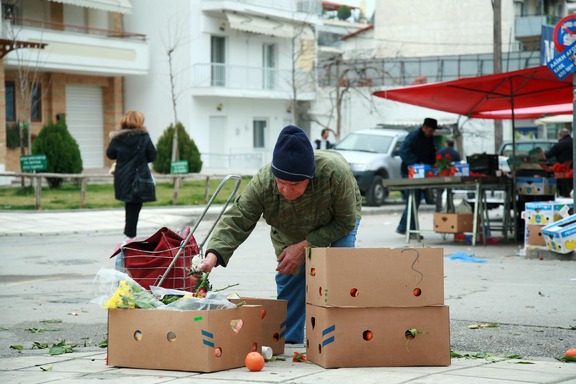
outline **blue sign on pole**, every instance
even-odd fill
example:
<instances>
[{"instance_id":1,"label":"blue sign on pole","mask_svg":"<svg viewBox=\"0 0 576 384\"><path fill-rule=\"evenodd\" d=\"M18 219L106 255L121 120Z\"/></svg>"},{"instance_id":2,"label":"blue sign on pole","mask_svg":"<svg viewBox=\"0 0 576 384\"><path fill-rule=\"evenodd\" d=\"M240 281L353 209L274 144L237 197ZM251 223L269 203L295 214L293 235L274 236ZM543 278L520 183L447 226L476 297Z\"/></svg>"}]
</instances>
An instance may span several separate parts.
<instances>
[{"instance_id":1,"label":"blue sign on pole","mask_svg":"<svg viewBox=\"0 0 576 384\"><path fill-rule=\"evenodd\" d=\"M576 67L574 62L575 58L576 50L576 44L571 44L568 49L556 56L546 64L559 80L562 80L575 71L576 71Z\"/></svg>"},{"instance_id":2,"label":"blue sign on pole","mask_svg":"<svg viewBox=\"0 0 576 384\"><path fill-rule=\"evenodd\" d=\"M562 80L572 73L576 71L576 67L574 62L576 53L576 30L576 15L572 14L565 17L558 22L553 31L553 37L555 48L561 53L553 57L553 59L546 63L550 70L555 74L558 79Z\"/></svg>"}]
</instances>

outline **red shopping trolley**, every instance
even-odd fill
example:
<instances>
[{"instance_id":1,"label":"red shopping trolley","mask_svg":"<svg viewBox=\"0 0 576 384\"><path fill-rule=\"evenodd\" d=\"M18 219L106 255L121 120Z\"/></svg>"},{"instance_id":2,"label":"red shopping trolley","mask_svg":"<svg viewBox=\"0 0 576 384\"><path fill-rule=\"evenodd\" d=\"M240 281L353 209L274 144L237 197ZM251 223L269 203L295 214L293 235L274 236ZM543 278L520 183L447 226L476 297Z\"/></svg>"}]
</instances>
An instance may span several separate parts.
<instances>
[{"instance_id":1,"label":"red shopping trolley","mask_svg":"<svg viewBox=\"0 0 576 384\"><path fill-rule=\"evenodd\" d=\"M176 289L188 291L194 290L189 275L192 258L197 255L203 256L203 247L219 220L239 189L241 177L234 175L228 175L221 182L212 196L203 212L192 229L187 226L182 228L179 232L175 232L164 226L145 240L137 239L124 243L110 257L117 257L116 268L125 272L144 288L149 290L151 286L159 286L169 289ZM228 180L235 179L235 185L230 195L203 241L199 245L194 237L194 233L210 208L214 200Z\"/></svg>"}]
</instances>

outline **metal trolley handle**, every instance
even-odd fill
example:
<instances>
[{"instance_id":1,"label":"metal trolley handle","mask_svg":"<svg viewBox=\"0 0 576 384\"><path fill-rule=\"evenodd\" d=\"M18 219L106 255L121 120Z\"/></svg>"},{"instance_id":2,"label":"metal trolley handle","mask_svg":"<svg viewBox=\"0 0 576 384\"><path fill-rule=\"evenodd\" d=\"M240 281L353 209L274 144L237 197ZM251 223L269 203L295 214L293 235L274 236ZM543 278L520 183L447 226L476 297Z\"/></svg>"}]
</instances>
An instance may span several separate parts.
<instances>
[{"instance_id":1,"label":"metal trolley handle","mask_svg":"<svg viewBox=\"0 0 576 384\"><path fill-rule=\"evenodd\" d=\"M189 242L198 226L205 216L217 196L223 187L229 180L234 179L235 181L234 188L222 208L217 218L204 239L199 245L200 252L200 256L203 257L203 251L204 245L210 236L218 222L235 196L239 188L241 181L241 176L237 175L227 175L219 184L196 223L193 229L192 229L181 243L178 251L164 273L161 277L158 286L161 286L176 262L184 251L186 246Z\"/></svg>"}]
</instances>

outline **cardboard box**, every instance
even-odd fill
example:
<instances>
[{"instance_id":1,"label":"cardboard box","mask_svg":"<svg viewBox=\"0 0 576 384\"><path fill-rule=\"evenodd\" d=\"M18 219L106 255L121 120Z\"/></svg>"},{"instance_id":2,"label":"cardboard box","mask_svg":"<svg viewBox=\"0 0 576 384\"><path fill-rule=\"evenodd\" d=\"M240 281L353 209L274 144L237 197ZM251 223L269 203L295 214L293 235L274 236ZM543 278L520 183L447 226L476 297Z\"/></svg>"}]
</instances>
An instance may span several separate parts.
<instances>
[{"instance_id":1,"label":"cardboard box","mask_svg":"<svg viewBox=\"0 0 576 384\"><path fill-rule=\"evenodd\" d=\"M444 259L443 248L312 248L306 258L306 302L317 306L334 307L417 307L444 304Z\"/></svg>"},{"instance_id":2,"label":"cardboard box","mask_svg":"<svg viewBox=\"0 0 576 384\"><path fill-rule=\"evenodd\" d=\"M182 311L151 309L112 309L108 311L108 365L133 368L203 372L211 372L242 367L247 353L261 349L262 343L262 306L245 306L237 308L217 310L192 310Z\"/></svg>"},{"instance_id":3,"label":"cardboard box","mask_svg":"<svg viewBox=\"0 0 576 384\"><path fill-rule=\"evenodd\" d=\"M576 249L576 215L572 215L568 217L543 227L542 231L547 247L553 251L564 254L572 252Z\"/></svg>"},{"instance_id":4,"label":"cardboard box","mask_svg":"<svg viewBox=\"0 0 576 384\"><path fill-rule=\"evenodd\" d=\"M530 224L537 224L541 225L546 224L550 224L569 216L571 210L574 204L565 202L547 201L545 202L527 202L525 205L525 210L524 219Z\"/></svg>"},{"instance_id":5,"label":"cardboard box","mask_svg":"<svg viewBox=\"0 0 576 384\"><path fill-rule=\"evenodd\" d=\"M262 345L265 346L271 347L273 351L273 355L283 354L285 347L286 320L287 314L287 300L267 299L243 297L239 299L230 299L231 302L238 303L243 301L248 305L258 305L262 306Z\"/></svg>"},{"instance_id":6,"label":"cardboard box","mask_svg":"<svg viewBox=\"0 0 576 384\"><path fill-rule=\"evenodd\" d=\"M545 246L546 244L542 231L543 226L541 225L529 224L527 226L527 241L526 239L527 244L532 245L541 246Z\"/></svg>"},{"instance_id":7,"label":"cardboard box","mask_svg":"<svg viewBox=\"0 0 576 384\"><path fill-rule=\"evenodd\" d=\"M516 189L519 195L556 195L557 184L556 179L551 178L533 177L516 177Z\"/></svg>"},{"instance_id":8,"label":"cardboard box","mask_svg":"<svg viewBox=\"0 0 576 384\"><path fill-rule=\"evenodd\" d=\"M434 213L434 231L440 233L456 233L473 232L473 214L440 213ZM478 216L478 231L482 230L481 229L480 224L480 216Z\"/></svg>"},{"instance_id":9,"label":"cardboard box","mask_svg":"<svg viewBox=\"0 0 576 384\"><path fill-rule=\"evenodd\" d=\"M436 169L431 166L427 164L415 164L417 165L408 166L408 172L409 178L419 178L432 177L436 176Z\"/></svg>"},{"instance_id":10,"label":"cardboard box","mask_svg":"<svg viewBox=\"0 0 576 384\"><path fill-rule=\"evenodd\" d=\"M456 169L457 170L454 176L470 176L470 165L466 163L457 163L453 165Z\"/></svg>"},{"instance_id":11,"label":"cardboard box","mask_svg":"<svg viewBox=\"0 0 576 384\"><path fill-rule=\"evenodd\" d=\"M448 306L437 306L410 308L325 308L307 304L306 315L306 354L309 361L326 368L370 367L387 366L447 366L451 364L450 351L450 326ZM418 334L411 340L406 339L406 331L413 329L426 333Z\"/></svg>"}]
</instances>

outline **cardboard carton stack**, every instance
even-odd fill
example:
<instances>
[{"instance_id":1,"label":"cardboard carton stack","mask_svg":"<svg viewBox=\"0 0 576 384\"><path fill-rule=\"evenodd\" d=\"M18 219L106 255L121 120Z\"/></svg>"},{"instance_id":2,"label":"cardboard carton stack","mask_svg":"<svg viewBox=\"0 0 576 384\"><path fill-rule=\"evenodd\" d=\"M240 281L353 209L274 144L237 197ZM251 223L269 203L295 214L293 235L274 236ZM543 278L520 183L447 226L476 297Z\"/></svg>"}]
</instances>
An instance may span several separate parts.
<instances>
[{"instance_id":1,"label":"cardboard carton stack","mask_svg":"<svg viewBox=\"0 0 576 384\"><path fill-rule=\"evenodd\" d=\"M444 289L443 248L313 248L306 258L306 352L309 360L325 368L384 366L450 366L449 307L444 305Z\"/></svg>"},{"instance_id":2,"label":"cardboard carton stack","mask_svg":"<svg viewBox=\"0 0 576 384\"><path fill-rule=\"evenodd\" d=\"M551 250L555 250L559 247L552 245L552 237L548 236L550 241L547 246L546 237L543 232L544 228L569 216L573 204L569 202L559 201L542 201L540 202L534 202L526 203L524 212L522 212L522 217L525 221L524 253L529 246L538 247L544 247L548 246Z\"/></svg>"}]
</instances>

